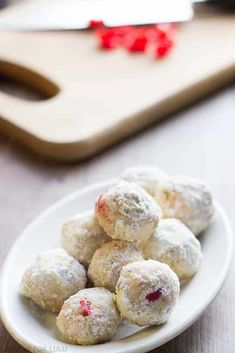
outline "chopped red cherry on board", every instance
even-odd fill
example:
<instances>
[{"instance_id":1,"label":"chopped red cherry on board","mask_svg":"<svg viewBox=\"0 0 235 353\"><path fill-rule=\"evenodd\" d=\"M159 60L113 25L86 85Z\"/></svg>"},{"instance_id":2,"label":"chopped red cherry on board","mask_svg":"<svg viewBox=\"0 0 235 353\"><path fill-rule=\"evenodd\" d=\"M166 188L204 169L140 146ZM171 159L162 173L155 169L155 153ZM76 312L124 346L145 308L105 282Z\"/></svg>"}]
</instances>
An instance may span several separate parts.
<instances>
[{"instance_id":1,"label":"chopped red cherry on board","mask_svg":"<svg viewBox=\"0 0 235 353\"><path fill-rule=\"evenodd\" d=\"M156 57L161 58L168 54L171 49L172 49L173 45L173 41L169 39L164 39L166 40L162 40L159 44L157 44L155 52Z\"/></svg>"},{"instance_id":2,"label":"chopped red cherry on board","mask_svg":"<svg viewBox=\"0 0 235 353\"><path fill-rule=\"evenodd\" d=\"M105 49L113 49L121 46L122 41L126 34L124 30L123 32L121 27L115 28L109 28L103 27L105 28L97 29L96 32L96 36L98 39L99 44L100 48Z\"/></svg>"},{"instance_id":3,"label":"chopped red cherry on board","mask_svg":"<svg viewBox=\"0 0 235 353\"><path fill-rule=\"evenodd\" d=\"M157 35L159 40L163 39L172 38L175 34L176 30L176 26L173 24L163 24L155 26L156 27Z\"/></svg>"},{"instance_id":4,"label":"chopped red cherry on board","mask_svg":"<svg viewBox=\"0 0 235 353\"><path fill-rule=\"evenodd\" d=\"M111 29L101 28L103 29L99 29L96 31L96 35L98 39L100 46L103 49L112 49L118 47L119 43L118 39L114 34L113 30Z\"/></svg>"},{"instance_id":5,"label":"chopped red cherry on board","mask_svg":"<svg viewBox=\"0 0 235 353\"><path fill-rule=\"evenodd\" d=\"M80 301L80 306L82 310L82 315L85 317L90 315L91 313L91 304L88 300L82 299Z\"/></svg>"},{"instance_id":6,"label":"chopped red cherry on board","mask_svg":"<svg viewBox=\"0 0 235 353\"><path fill-rule=\"evenodd\" d=\"M177 27L173 24L165 24L141 26L127 26L113 27L111 28L105 27L103 21L91 20L89 26L90 28L94 28L96 31L96 35L98 39L99 45L102 49L107 49L122 48L126 49L129 53L143 52L148 51L148 48L153 47L154 49L154 54L156 58L162 58L169 54L174 44L174 39Z\"/></svg>"},{"instance_id":7,"label":"chopped red cherry on board","mask_svg":"<svg viewBox=\"0 0 235 353\"><path fill-rule=\"evenodd\" d=\"M101 20L90 20L88 26L89 28L93 29L99 27L97 28L101 27L104 27L104 22Z\"/></svg>"},{"instance_id":8,"label":"chopped red cherry on board","mask_svg":"<svg viewBox=\"0 0 235 353\"><path fill-rule=\"evenodd\" d=\"M146 299L149 301L155 301L159 299L162 295L165 292L161 289L163 288L160 288L155 291L150 293L149 292L146 296Z\"/></svg>"},{"instance_id":9,"label":"chopped red cherry on board","mask_svg":"<svg viewBox=\"0 0 235 353\"><path fill-rule=\"evenodd\" d=\"M141 28L142 29L136 29L131 31L130 35L128 35L124 43L125 48L129 50L131 52L144 52L146 49L148 43L148 39L146 35L146 30Z\"/></svg>"}]
</instances>

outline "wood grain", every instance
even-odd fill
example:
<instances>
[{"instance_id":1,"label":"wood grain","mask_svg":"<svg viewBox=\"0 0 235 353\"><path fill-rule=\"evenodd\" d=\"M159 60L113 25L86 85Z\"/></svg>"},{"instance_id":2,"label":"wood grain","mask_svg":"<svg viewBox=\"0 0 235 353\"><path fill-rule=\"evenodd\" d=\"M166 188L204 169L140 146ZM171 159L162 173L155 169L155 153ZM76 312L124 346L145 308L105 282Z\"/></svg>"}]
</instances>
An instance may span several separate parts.
<instances>
[{"instance_id":1,"label":"wood grain","mask_svg":"<svg viewBox=\"0 0 235 353\"><path fill-rule=\"evenodd\" d=\"M88 184L119 175L122 169L128 166L143 163L149 163L160 167L172 174L186 174L204 179L212 188L214 195L226 210L230 218L233 228L235 227L235 200L234 196L235 180L235 166L234 159L235 141L234 137L235 125L234 113L235 87L233 86L218 95L211 98L170 119L164 121L146 130L125 142L85 162L78 164L66 164L49 162L34 155L26 151L4 136L0 134L0 199L1 205L0 222L1 226L0 249L0 262L2 262L14 240L20 233L29 221L58 199ZM235 284L234 280L235 272L235 261L233 260L229 277L217 298L197 323L175 339L154 351L156 353L235 353ZM27 353L9 335L1 324L0 329L0 353Z\"/></svg>"}]
</instances>

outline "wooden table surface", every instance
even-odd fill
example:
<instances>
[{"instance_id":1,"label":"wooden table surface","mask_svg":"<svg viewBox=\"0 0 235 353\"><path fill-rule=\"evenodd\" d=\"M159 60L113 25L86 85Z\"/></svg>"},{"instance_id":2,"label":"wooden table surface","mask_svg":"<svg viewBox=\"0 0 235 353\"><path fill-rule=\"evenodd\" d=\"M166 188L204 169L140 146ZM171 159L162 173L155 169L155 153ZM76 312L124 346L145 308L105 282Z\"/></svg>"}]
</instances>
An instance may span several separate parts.
<instances>
[{"instance_id":1,"label":"wooden table surface","mask_svg":"<svg viewBox=\"0 0 235 353\"><path fill-rule=\"evenodd\" d=\"M28 223L42 211L60 198L88 184L119 175L123 168L137 164L153 164L172 174L186 174L204 179L212 188L215 198L220 202L227 212L233 227L235 227L235 199L234 195L235 181L235 88L233 85L215 96L211 97L181 113L160 123L95 157L85 162L78 164L57 164L43 160L20 147L0 134L0 203L1 207L0 218L1 231L0 242L0 262L1 264L14 240ZM235 260L233 262L230 274L222 290L214 302L194 325L175 339L154 351L156 353L230 353L235 352ZM0 353L22 353L27 352L15 342L0 323Z\"/></svg>"}]
</instances>

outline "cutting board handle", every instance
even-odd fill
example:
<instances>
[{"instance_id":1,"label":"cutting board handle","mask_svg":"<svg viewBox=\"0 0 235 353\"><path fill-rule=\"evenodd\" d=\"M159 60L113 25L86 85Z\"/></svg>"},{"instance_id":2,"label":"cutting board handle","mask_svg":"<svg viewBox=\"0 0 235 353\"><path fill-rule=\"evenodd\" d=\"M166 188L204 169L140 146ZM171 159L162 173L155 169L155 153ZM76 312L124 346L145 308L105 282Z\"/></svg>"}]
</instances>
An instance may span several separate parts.
<instances>
[{"instance_id":1,"label":"cutting board handle","mask_svg":"<svg viewBox=\"0 0 235 353\"><path fill-rule=\"evenodd\" d=\"M16 126L20 126L23 128L30 124L34 127L38 122L36 124L34 117L35 108L38 111L46 102L46 107L49 107L49 112L50 110L51 98L57 96L56 101L61 99L61 95L58 94L61 90L58 84L56 84L53 80L38 72L30 67L26 67L18 63L13 62L4 58L0 58L0 76L4 77L11 81L19 83L26 87L38 92L44 98L43 101L33 101L26 100L4 93L0 89L0 117L2 120L0 121L1 127L4 128L2 125L9 125L9 121ZM47 117L50 114L46 114ZM8 126L6 128L8 131Z\"/></svg>"},{"instance_id":2,"label":"cutting board handle","mask_svg":"<svg viewBox=\"0 0 235 353\"><path fill-rule=\"evenodd\" d=\"M60 91L60 86L42 74L37 72L31 68L27 68L22 65L8 61L4 60L0 58L0 75L6 78L11 80L22 84L22 85L34 90L41 94L46 99L51 98L57 95Z\"/></svg>"}]
</instances>

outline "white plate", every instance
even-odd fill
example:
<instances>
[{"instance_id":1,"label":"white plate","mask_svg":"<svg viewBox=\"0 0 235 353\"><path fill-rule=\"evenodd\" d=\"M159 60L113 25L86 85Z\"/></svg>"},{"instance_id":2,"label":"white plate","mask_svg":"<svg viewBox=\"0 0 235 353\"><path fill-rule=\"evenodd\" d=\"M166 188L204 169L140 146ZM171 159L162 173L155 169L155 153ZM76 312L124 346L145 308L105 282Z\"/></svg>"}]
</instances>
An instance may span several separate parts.
<instances>
[{"instance_id":1,"label":"white plate","mask_svg":"<svg viewBox=\"0 0 235 353\"><path fill-rule=\"evenodd\" d=\"M106 181L106 182L93 185L75 193L58 202L47 210L28 226L16 242L9 254L2 270L0 299L2 320L10 334L23 346L33 352L38 352L95 353L123 353L131 352L136 353L145 352L163 344L182 332L195 322L215 297L221 288L229 268L232 250L232 233L225 214L221 207L216 204L216 211L212 224L200 238L203 250L203 259L201 267L197 274L181 291L180 299L167 324L157 327L141 328L128 324L122 324L112 341L94 346L77 346L68 344L63 341L55 327L55 315L42 310L29 300L20 297L18 293L19 284L24 270L40 251L58 246L60 242L60 230L65 219L79 212L87 210L93 207L95 198L115 181Z\"/></svg>"}]
</instances>

